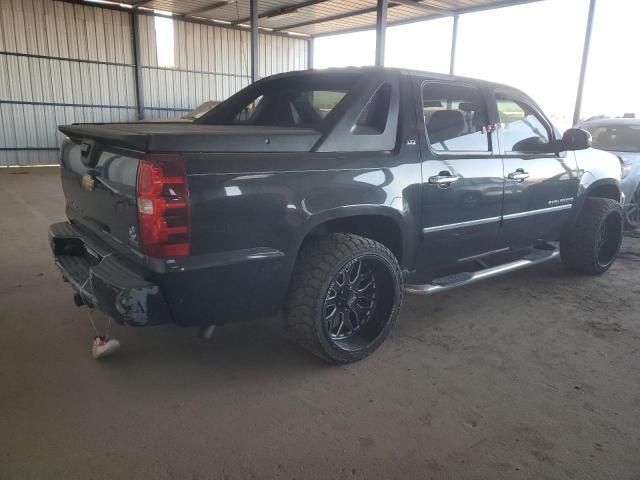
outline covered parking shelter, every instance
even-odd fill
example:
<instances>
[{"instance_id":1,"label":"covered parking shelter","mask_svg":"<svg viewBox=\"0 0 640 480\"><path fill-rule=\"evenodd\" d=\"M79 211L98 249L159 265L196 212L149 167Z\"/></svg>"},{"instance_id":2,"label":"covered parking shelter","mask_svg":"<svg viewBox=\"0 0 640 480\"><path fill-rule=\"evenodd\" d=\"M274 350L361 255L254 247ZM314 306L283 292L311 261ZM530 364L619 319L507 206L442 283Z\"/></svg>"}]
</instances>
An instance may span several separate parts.
<instances>
[{"instance_id":1,"label":"covered parking shelter","mask_svg":"<svg viewBox=\"0 0 640 480\"><path fill-rule=\"evenodd\" d=\"M313 68L313 40L322 36L376 29L375 65L384 65L386 27L446 17L454 18L449 72L454 75L458 19L463 14L541 1L537 0L184 0L124 0L120 3L97 0L1 0L0 6L0 166L38 165L55 164L60 140L56 125L78 122L114 122L179 117L206 101L221 101L258 78L281 72ZM590 0L590 4L574 118L579 120L581 100L596 0Z\"/></svg>"},{"instance_id":2,"label":"covered parking shelter","mask_svg":"<svg viewBox=\"0 0 640 480\"><path fill-rule=\"evenodd\" d=\"M221 326L208 341L197 338L193 329L169 325L141 329L112 323L100 311L77 308L54 262L47 233L51 224L64 221L67 205L58 168L59 125L75 122L133 122L181 117L203 102L223 100L260 77L314 66L320 66L330 35L369 30L358 37L377 42L377 52L369 51L370 62L385 65L384 38L388 32L387 65L396 59L394 35L412 30L389 27L428 19L415 29L448 28L438 49L438 72L474 74L465 64L469 51L484 63L483 51L498 50L493 66L530 68L564 99L563 114L570 124L574 98L579 108L592 23L606 18L605 1L571 0L281 0L122 0L118 3L82 0L0 0L0 167L0 272L0 480L23 479L173 479L423 480L427 479L556 480L640 479L640 232L627 232L617 261L608 274L595 278L567 272L558 261L429 297L405 296L399 318L384 346L366 360L348 365L329 366L287 340L280 316ZM275 234L289 231L286 224L317 210L318 201L304 202L305 173L283 169L256 154L236 170L233 153L211 155L212 170L199 169L189 181L217 187L193 192L194 207L212 216L199 232L226 232L236 224L229 217L253 207L238 235L262 241L249 222L300 204L301 210L269 225ZM496 8L531 3L510 11L541 12L550 3L580 6L570 48L556 50L555 60L575 59L561 89L555 89L562 74L539 73L530 57L513 48L512 58L495 48L500 38L482 37L467 50L488 16L501 17ZM316 192L346 202L357 198L340 191L342 178L353 178L355 192L374 192L401 208L406 207L393 175L417 176L418 168L378 156L374 170L350 171L364 164L338 152L314 157L312 167L331 155L329 164L346 168ZM104 209L115 216L135 210L135 194L116 180L95 199L88 191L81 198L93 203L118 194ZM556 38L541 46L541 29L526 17L495 34L505 39L521 29L537 50L535 59L545 59ZM91 340L99 329L123 342L118 354L98 362L91 357ZM243 300L268 293L241 285L245 269L231 271L229 282ZM632 63L639 49L621 42L610 64ZM570 175L534 182L539 192L563 182ZM221 284L203 277L197 292L207 295ZM598 28L595 24L592 58L600 71ZM279 174L296 186L273 195ZM498 178L491 199L506 198L507 191ZM553 27L558 35L570 36L561 27L570 20L557 16ZM621 89L629 97L637 91L634 77ZM262 249L245 249L243 257L262 258ZM239 186L262 183L269 188L251 188L238 197ZM433 206L467 204L451 196ZM121 176L133 162L111 163ZM206 262L225 261L225 254L208 256ZM426 54L417 40L411 55ZM325 263L326 256L309 256L309 262ZM247 208L234 210L233 204L246 201ZM578 79L578 57L582 54L582 73ZM613 67L606 78L622 75Z\"/></svg>"}]
</instances>

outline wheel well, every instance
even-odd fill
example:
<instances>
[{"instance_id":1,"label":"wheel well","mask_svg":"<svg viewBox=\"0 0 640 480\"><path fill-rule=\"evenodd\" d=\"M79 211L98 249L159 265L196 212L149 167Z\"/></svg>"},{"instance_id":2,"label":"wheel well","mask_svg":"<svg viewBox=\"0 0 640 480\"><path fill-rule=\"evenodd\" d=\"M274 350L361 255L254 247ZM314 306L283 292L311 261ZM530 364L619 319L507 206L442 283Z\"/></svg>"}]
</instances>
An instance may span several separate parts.
<instances>
[{"instance_id":1,"label":"wheel well","mask_svg":"<svg viewBox=\"0 0 640 480\"><path fill-rule=\"evenodd\" d=\"M616 186L611 184L599 185L601 186L596 187L588 193L588 197L608 198L619 202L621 199L621 193L620 189Z\"/></svg>"},{"instance_id":2,"label":"wheel well","mask_svg":"<svg viewBox=\"0 0 640 480\"><path fill-rule=\"evenodd\" d=\"M396 257L401 265L402 263L402 233L397 223L389 217L380 215L361 215L330 220L315 227L305 238L302 246L311 239L318 236L333 233L349 233L365 237L370 238L386 246Z\"/></svg>"}]
</instances>

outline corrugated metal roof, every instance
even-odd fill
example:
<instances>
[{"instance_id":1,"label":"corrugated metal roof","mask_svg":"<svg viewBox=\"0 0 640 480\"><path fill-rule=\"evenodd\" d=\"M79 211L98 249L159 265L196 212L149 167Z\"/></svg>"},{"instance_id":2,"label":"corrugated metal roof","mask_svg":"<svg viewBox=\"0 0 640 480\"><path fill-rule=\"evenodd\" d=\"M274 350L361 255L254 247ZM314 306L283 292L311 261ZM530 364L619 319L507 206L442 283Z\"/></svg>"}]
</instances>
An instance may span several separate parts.
<instances>
[{"instance_id":1,"label":"corrugated metal roof","mask_svg":"<svg viewBox=\"0 0 640 480\"><path fill-rule=\"evenodd\" d=\"M313 36L331 34L375 27L376 17L376 0L258 0L259 26L264 29L297 33ZM389 0L388 15L388 25L407 23L428 19L539 1L540 0ZM249 0L121 0L121 2L143 8L167 11L178 15L246 25L249 21Z\"/></svg>"}]
</instances>

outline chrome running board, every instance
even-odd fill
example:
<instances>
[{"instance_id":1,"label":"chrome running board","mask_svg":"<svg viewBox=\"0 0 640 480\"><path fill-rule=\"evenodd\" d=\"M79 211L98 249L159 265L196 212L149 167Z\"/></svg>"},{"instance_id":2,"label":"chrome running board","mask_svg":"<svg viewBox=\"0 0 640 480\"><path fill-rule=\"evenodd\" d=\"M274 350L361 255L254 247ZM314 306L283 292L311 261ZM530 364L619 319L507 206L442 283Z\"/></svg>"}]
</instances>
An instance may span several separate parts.
<instances>
[{"instance_id":1,"label":"chrome running board","mask_svg":"<svg viewBox=\"0 0 640 480\"><path fill-rule=\"evenodd\" d=\"M461 273L433 280L431 283L423 285L405 285L404 290L406 294L421 295L428 295L475 283L480 281L543 263L556 258L559 256L559 251L553 247L553 250L536 249L531 253L521 259L508 263L488 268L474 272L469 272Z\"/></svg>"}]
</instances>

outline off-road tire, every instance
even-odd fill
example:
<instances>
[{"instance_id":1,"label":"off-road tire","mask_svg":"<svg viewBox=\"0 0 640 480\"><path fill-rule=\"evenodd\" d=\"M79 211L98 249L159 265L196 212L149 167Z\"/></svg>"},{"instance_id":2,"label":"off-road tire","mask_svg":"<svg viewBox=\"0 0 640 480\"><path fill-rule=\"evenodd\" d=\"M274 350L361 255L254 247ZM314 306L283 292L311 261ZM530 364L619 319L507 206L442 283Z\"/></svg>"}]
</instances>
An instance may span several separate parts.
<instances>
[{"instance_id":1,"label":"off-road tire","mask_svg":"<svg viewBox=\"0 0 640 480\"><path fill-rule=\"evenodd\" d=\"M363 359L377 349L389 334L396 322L402 300L403 288L402 274L397 259L387 247L371 239L351 234L336 233L312 239L303 248L298 257L284 311L285 328L290 338L307 350L326 361L334 363L350 363ZM356 347L346 348L332 336L326 317L326 302L337 275L358 261L371 263L372 269L379 275L379 289L378 302L371 311L370 327L364 326L359 334L363 336L362 345L358 342ZM388 298L386 304L381 300Z\"/></svg>"},{"instance_id":2,"label":"off-road tire","mask_svg":"<svg viewBox=\"0 0 640 480\"><path fill-rule=\"evenodd\" d=\"M623 233L623 213L621 205L616 200L601 198L587 198L575 224L562 241L560 247L562 262L568 269L592 275L599 275L607 272L614 262L621 245ZM606 245L602 246L602 235L606 236Z\"/></svg>"}]
</instances>

